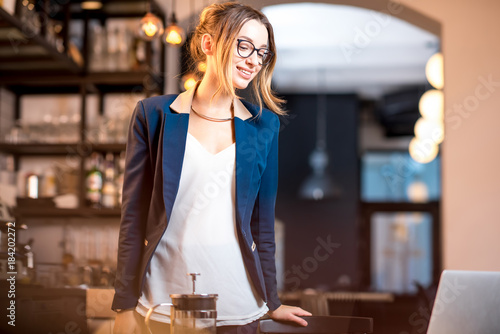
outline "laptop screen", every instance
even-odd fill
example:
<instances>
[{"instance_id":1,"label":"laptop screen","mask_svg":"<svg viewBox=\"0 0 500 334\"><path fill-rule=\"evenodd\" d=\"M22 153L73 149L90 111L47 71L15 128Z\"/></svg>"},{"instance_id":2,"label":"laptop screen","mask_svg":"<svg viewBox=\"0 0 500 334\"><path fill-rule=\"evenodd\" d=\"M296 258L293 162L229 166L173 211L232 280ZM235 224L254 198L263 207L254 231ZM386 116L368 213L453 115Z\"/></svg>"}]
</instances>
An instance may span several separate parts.
<instances>
[{"instance_id":1,"label":"laptop screen","mask_svg":"<svg viewBox=\"0 0 500 334\"><path fill-rule=\"evenodd\" d=\"M442 273L433 309L427 334L496 334L500 333L500 272L456 271L446 270Z\"/></svg>"}]
</instances>

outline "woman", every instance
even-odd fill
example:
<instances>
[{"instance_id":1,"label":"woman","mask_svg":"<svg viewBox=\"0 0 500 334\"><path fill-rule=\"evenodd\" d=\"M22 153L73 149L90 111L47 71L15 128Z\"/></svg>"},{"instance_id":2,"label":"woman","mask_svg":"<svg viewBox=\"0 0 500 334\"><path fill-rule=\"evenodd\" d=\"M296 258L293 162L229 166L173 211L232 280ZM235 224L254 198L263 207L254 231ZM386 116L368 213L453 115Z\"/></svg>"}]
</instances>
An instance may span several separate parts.
<instances>
[{"instance_id":1,"label":"woman","mask_svg":"<svg viewBox=\"0 0 500 334\"><path fill-rule=\"evenodd\" d=\"M277 293L274 251L274 208L277 189L277 158L279 121L276 114L284 114L279 105L282 101L273 95L270 86L276 51L272 27L264 15L251 7L236 3L213 4L203 11L191 43L191 53L195 62L204 61L207 67L204 77L193 89L179 95L159 96L139 101L134 112L128 139L117 271L113 309L118 312L115 323L115 333L133 333L135 324L144 331L143 320L148 308L158 303L169 302L170 293L191 293L188 272L202 272L197 282L197 293L217 293L218 333L251 333L256 331L258 320L267 313L272 319L294 321L304 326L308 323L299 317L311 314L299 308L281 305ZM236 89L245 89L251 81L260 106L241 101L236 94ZM169 322L168 311L153 318L155 326L166 332ZM262 99L273 112L262 108Z\"/></svg>"}]
</instances>

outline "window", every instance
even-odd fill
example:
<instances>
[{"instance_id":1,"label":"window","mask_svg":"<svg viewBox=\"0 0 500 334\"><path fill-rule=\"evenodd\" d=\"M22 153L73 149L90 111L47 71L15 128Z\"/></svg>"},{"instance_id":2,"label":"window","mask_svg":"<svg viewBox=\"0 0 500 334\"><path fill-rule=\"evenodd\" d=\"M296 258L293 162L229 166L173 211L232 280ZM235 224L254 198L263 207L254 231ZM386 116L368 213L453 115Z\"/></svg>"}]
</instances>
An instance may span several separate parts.
<instances>
[{"instance_id":1,"label":"window","mask_svg":"<svg viewBox=\"0 0 500 334\"><path fill-rule=\"evenodd\" d=\"M438 282L441 269L440 250L440 221L439 212L441 191L440 186L440 164L439 157L429 164L420 164L413 161L406 151L367 151L361 158L361 268L363 284L374 290L404 294L412 294L417 292L417 284L425 287Z\"/></svg>"}]
</instances>

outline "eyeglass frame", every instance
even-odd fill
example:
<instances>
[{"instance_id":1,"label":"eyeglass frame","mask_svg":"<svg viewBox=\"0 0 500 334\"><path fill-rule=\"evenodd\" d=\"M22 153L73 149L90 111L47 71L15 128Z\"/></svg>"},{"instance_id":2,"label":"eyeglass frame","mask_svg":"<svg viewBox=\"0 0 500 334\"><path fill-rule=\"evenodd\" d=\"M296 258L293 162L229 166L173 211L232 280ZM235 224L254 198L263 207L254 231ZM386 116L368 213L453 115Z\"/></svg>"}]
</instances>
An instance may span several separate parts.
<instances>
[{"instance_id":1,"label":"eyeglass frame","mask_svg":"<svg viewBox=\"0 0 500 334\"><path fill-rule=\"evenodd\" d=\"M269 55L269 61L265 63L258 62L260 66L264 66L270 63L273 57L274 57L274 53L270 50L267 48L256 48L254 44L252 42L245 39L237 39L237 46L236 44L237 53L240 57L244 58L248 58L252 56L253 55L255 51L257 51L257 55L260 50L266 50ZM247 57L243 56L240 54L239 47L241 42L246 42L250 44L253 48L253 49Z\"/></svg>"}]
</instances>

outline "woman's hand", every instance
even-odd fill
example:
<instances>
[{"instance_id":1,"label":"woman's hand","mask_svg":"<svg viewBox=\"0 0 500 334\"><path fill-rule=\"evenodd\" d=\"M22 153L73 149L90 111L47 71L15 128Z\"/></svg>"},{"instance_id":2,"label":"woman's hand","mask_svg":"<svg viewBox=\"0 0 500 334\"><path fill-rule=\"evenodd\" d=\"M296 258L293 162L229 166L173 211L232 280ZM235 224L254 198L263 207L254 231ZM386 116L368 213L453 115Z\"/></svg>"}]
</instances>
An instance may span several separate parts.
<instances>
[{"instance_id":1,"label":"woman's hand","mask_svg":"<svg viewBox=\"0 0 500 334\"><path fill-rule=\"evenodd\" d=\"M133 309L129 309L131 310L125 310L117 313L117 317L116 315L113 331L113 334L132 334L135 332L136 322Z\"/></svg>"},{"instance_id":2,"label":"woman's hand","mask_svg":"<svg viewBox=\"0 0 500 334\"><path fill-rule=\"evenodd\" d=\"M292 306L282 305L273 311L269 311L268 314L273 320L282 321L291 321L296 323L302 326L307 326L307 322L303 319L298 316L311 316L311 313L302 309L303 308Z\"/></svg>"}]
</instances>

